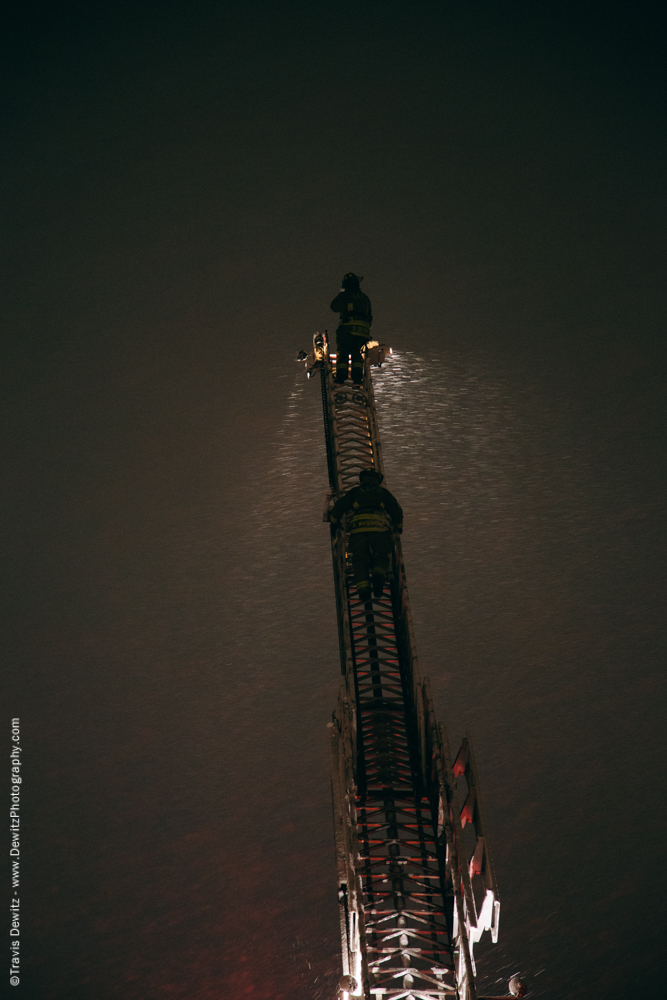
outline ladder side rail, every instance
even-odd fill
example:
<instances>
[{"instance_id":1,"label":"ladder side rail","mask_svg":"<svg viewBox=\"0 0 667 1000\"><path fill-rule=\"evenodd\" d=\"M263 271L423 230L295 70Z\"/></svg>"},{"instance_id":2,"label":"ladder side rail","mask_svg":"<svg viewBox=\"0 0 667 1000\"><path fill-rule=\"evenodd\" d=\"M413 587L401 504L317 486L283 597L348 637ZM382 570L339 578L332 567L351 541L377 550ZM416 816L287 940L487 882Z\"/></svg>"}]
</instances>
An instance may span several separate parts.
<instances>
[{"instance_id":1,"label":"ladder side rail","mask_svg":"<svg viewBox=\"0 0 667 1000\"><path fill-rule=\"evenodd\" d=\"M331 530L332 562L333 566L339 636L339 648L341 663L341 673L344 677L347 696L351 705L356 706L352 710L353 722L352 731L354 735L352 739L355 761L357 748L356 727L357 714L354 681L353 647L346 580L345 556L347 544L347 534L340 530L336 531ZM330 479L333 494L338 498L344 491L342 474L339 461L341 450L341 430L337 421L334 394L333 370L328 350L322 361L322 391L325 426L325 436L330 445L333 474Z\"/></svg>"},{"instance_id":2,"label":"ladder side rail","mask_svg":"<svg viewBox=\"0 0 667 1000\"><path fill-rule=\"evenodd\" d=\"M345 551L347 546L347 533L341 547L341 570L345 595L345 615L347 626L347 636L349 644L347 650L347 660L348 666L346 681L350 694L350 703L353 707L354 734L355 738L354 746L355 752L354 763L356 790L364 798L366 793L367 779L365 761L365 755L362 706L359 687L358 657L359 653L354 635L353 614L347 572Z\"/></svg>"},{"instance_id":3,"label":"ladder side rail","mask_svg":"<svg viewBox=\"0 0 667 1000\"><path fill-rule=\"evenodd\" d=\"M330 394L327 375L327 367L330 371L331 364L327 356L320 363L320 379L324 422L326 455L330 489L333 494L337 491L336 469L335 465L331 426L331 405Z\"/></svg>"},{"instance_id":4,"label":"ladder side rail","mask_svg":"<svg viewBox=\"0 0 667 1000\"><path fill-rule=\"evenodd\" d=\"M341 663L341 674L348 679L353 675L352 644L351 639L348 601L345 574L345 553L347 541L346 536L342 531L331 530L331 543L339 638L339 647Z\"/></svg>"},{"instance_id":5,"label":"ladder side rail","mask_svg":"<svg viewBox=\"0 0 667 1000\"><path fill-rule=\"evenodd\" d=\"M484 838L486 859L488 863L485 867L484 876L484 884L487 889L497 892L497 886L494 867L492 863L490 850L487 842L488 838L487 829L484 817L479 777L476 769L473 749L470 735L466 734L454 766L455 772L462 774L465 778L468 789L468 796L474 789L474 810L470 821L474 827L477 838ZM464 766L461 771L462 762Z\"/></svg>"},{"instance_id":6,"label":"ladder side rail","mask_svg":"<svg viewBox=\"0 0 667 1000\"><path fill-rule=\"evenodd\" d=\"M364 389L368 401L367 405L368 411L369 429L373 451L373 465L384 477L384 471L382 447L379 430L372 377L369 362L364 365Z\"/></svg>"},{"instance_id":7,"label":"ladder side rail","mask_svg":"<svg viewBox=\"0 0 667 1000\"><path fill-rule=\"evenodd\" d=\"M448 781L451 792L449 807L457 851L458 860L457 864L460 882L463 890L463 895L468 926L476 931L478 926L478 919L477 908L470 875L470 868L473 855L466 849L463 833L463 826L461 818L461 809L458 794L455 769L452 764L449 743L444 725L439 724L438 728L443 757L445 775ZM470 951L474 969L474 960L472 956L472 941ZM474 940L480 940L478 934ZM432 720L435 724L435 714Z\"/></svg>"},{"instance_id":8,"label":"ladder side rail","mask_svg":"<svg viewBox=\"0 0 667 1000\"><path fill-rule=\"evenodd\" d=\"M473 972L475 972L475 965L473 953L474 944L480 940L484 931L488 929L491 933L493 943L497 942L500 904L492 890L486 889L481 908L478 913L473 884L474 866L477 852L480 845L483 852L485 845L484 841L476 837L476 844L472 851L467 849L463 836L463 826L462 817L466 810L471 790L475 801L477 799L471 784L463 808L458 793L457 778L462 772L460 762L465 751L467 761L470 755L467 737L463 742L456 763L452 765L450 751L445 728L441 724L439 728L442 739L442 748L445 771L451 790L449 812L454 834L454 840L458 847L457 871L460 880L466 936Z\"/></svg>"},{"instance_id":9,"label":"ladder side rail","mask_svg":"<svg viewBox=\"0 0 667 1000\"><path fill-rule=\"evenodd\" d=\"M442 750L445 774L449 776L452 793L449 806L459 862L459 877L465 903L465 912L471 960L474 968L473 945L479 941L484 931L489 929L493 943L497 943L500 912L500 904L491 854L485 834L479 791L479 781L477 777L469 738L465 737L453 766L445 726L440 725ZM463 835L463 823L461 817L472 797L473 804L471 822L475 830L475 846L472 851L467 849ZM473 880L475 874L481 875L486 893L479 913L475 897ZM465 774L467 786L466 802L462 809L457 794L457 778ZM429 680L424 679L425 702L429 716L432 709Z\"/></svg>"},{"instance_id":10,"label":"ladder side rail","mask_svg":"<svg viewBox=\"0 0 667 1000\"><path fill-rule=\"evenodd\" d=\"M349 867L348 825L346 820L345 799L345 763L340 719L334 715L334 721L328 724L330 731L330 762L334 827L334 838L338 888L339 914L342 949L343 975L350 974L348 886L350 880Z\"/></svg>"},{"instance_id":11,"label":"ladder side rail","mask_svg":"<svg viewBox=\"0 0 667 1000\"><path fill-rule=\"evenodd\" d=\"M447 875L451 878L455 907L455 933L458 939L459 955L459 972L458 977L461 996L461 1000L476 1000L476 994L474 978L474 964L471 945L468 934L468 925L465 903L466 892L461 877L462 871L458 854L458 840L455 819L459 816L453 807L455 786L453 775L449 766L449 753L446 737L436 722L434 708L430 693L430 685L426 682L423 689L425 701L427 705L429 734L438 785L439 797L442 808L443 830L447 845Z\"/></svg>"},{"instance_id":12,"label":"ladder side rail","mask_svg":"<svg viewBox=\"0 0 667 1000\"><path fill-rule=\"evenodd\" d=\"M434 722L435 718L429 679L424 677L420 690L420 698L425 725L425 742L427 757L427 770L426 791L431 807L433 827L435 833L440 863L441 890L445 900L451 900L447 913L450 932L453 938L453 909L455 905L452 874L450 867L453 849L450 843L453 835L451 829L447 838L447 822L451 826L448 816L448 796L443 794L443 783L445 779L444 767L438 767L438 760L442 763L442 752L439 744L442 736Z\"/></svg>"},{"instance_id":13,"label":"ladder side rail","mask_svg":"<svg viewBox=\"0 0 667 1000\"><path fill-rule=\"evenodd\" d=\"M490 930L494 944L498 939L500 904L494 867L483 810L479 778L476 770L473 750L469 735L465 736L453 767L454 776L462 775L465 779L467 787L466 801L461 812L473 827L475 835L475 846L468 864L471 884L476 874L481 876L485 892L485 896L476 926L476 937L480 938L484 930Z\"/></svg>"},{"instance_id":14,"label":"ladder side rail","mask_svg":"<svg viewBox=\"0 0 667 1000\"><path fill-rule=\"evenodd\" d=\"M447 881L451 882L455 905L454 927L459 949L459 976L462 996L471 1000L475 999L473 943L480 938L470 934L471 926L474 933L477 926L475 905L467 865L457 801L455 777L451 765L449 746L445 729L437 724L428 678L421 685L424 711L427 721L427 744L431 753L429 770L434 779L436 788L430 781L430 792L433 797L434 828L440 840L444 836L446 843L446 861L442 889L444 898L447 894ZM460 856L463 850L463 864Z\"/></svg>"},{"instance_id":15,"label":"ladder side rail","mask_svg":"<svg viewBox=\"0 0 667 1000\"><path fill-rule=\"evenodd\" d=\"M419 769L423 787L427 788L428 757L426 751L426 740L427 720L424 714L423 699L421 692L421 679L408 593L406 575L402 552L402 547L399 535L395 534L393 552L393 572L395 584L394 601L394 613L397 625L397 638L399 642L401 658L405 665L406 676L411 695L411 709L413 716L413 724L416 728L420 756Z\"/></svg>"},{"instance_id":16,"label":"ladder side rail","mask_svg":"<svg viewBox=\"0 0 667 1000\"><path fill-rule=\"evenodd\" d=\"M356 788L354 778L354 756L351 736L353 727L350 716L349 701L340 693L338 710L330 727L331 766L336 856L338 877L338 894L341 936L343 955L343 973L352 975L360 986L368 982L363 909L363 890L356 863L359 852L357 833L356 798ZM363 995L368 997L367 988ZM355 991L354 996L362 995Z\"/></svg>"},{"instance_id":17,"label":"ladder side rail","mask_svg":"<svg viewBox=\"0 0 667 1000\"><path fill-rule=\"evenodd\" d=\"M347 719L349 734L349 753L347 774L348 778L347 795L348 857L350 900L350 950L351 972L363 992L363 997L368 997L368 969L364 917L363 890L358 861L360 853L358 838L357 812L356 808L357 792L356 774L358 755L356 748L357 735L357 699L355 694L354 701L347 700Z\"/></svg>"},{"instance_id":18,"label":"ladder side rail","mask_svg":"<svg viewBox=\"0 0 667 1000\"><path fill-rule=\"evenodd\" d=\"M486 888L492 890L497 900L498 896L497 884L492 853L488 841L488 826L485 820L479 776L476 768L474 752L470 737L468 737L469 745L469 751L468 774L470 775L469 784L476 789L476 795L477 815L474 819L478 837L483 837L484 841L487 864L484 871Z\"/></svg>"},{"instance_id":19,"label":"ladder side rail","mask_svg":"<svg viewBox=\"0 0 667 1000\"><path fill-rule=\"evenodd\" d=\"M341 496L344 491L341 476L340 464L338 460L339 454L338 429L334 396L334 389L332 367L328 353L323 360L323 378L326 391L323 391L323 406L326 401L326 408L325 417L327 430L326 432L331 450L333 479L332 486L336 498Z\"/></svg>"}]
</instances>

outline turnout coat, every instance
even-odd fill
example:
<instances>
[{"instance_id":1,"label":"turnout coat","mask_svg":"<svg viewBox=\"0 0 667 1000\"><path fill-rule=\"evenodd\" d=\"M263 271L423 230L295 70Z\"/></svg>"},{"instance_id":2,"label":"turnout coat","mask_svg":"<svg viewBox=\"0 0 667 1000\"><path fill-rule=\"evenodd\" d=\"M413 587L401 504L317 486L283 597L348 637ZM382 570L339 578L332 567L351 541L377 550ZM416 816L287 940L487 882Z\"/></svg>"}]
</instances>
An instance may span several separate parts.
<instances>
[{"instance_id":1,"label":"turnout coat","mask_svg":"<svg viewBox=\"0 0 667 1000\"><path fill-rule=\"evenodd\" d=\"M389 491L380 485L366 486L359 485L354 487L337 500L330 513L330 522L337 527L346 513L352 513L350 530L352 534L367 532L388 532L392 530L402 531L403 521L403 512L397 501Z\"/></svg>"}]
</instances>

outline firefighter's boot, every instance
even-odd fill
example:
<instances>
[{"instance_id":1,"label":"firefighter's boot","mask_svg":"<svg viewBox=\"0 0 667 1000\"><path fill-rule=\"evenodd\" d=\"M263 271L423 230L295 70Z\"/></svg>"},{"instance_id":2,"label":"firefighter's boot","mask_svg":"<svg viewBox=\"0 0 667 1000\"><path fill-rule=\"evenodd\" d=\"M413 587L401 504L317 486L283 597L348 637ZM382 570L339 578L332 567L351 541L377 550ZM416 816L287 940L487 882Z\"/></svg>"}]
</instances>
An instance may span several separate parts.
<instances>
[{"instance_id":1,"label":"firefighter's boot","mask_svg":"<svg viewBox=\"0 0 667 1000\"><path fill-rule=\"evenodd\" d=\"M353 383L359 385L363 383L363 361L361 362L353 361L352 366L352 379Z\"/></svg>"}]
</instances>

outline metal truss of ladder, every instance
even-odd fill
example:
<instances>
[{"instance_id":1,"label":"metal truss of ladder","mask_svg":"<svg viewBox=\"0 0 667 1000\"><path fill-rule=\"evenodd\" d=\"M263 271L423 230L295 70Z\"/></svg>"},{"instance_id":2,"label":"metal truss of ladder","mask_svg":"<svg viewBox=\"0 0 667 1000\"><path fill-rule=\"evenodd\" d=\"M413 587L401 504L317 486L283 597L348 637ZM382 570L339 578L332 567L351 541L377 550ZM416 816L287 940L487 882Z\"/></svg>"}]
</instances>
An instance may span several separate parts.
<instances>
[{"instance_id":1,"label":"metal truss of ladder","mask_svg":"<svg viewBox=\"0 0 667 1000\"><path fill-rule=\"evenodd\" d=\"M338 617L342 680L338 707L330 724L334 818L343 968L341 997L364 997L368 1000L430 1000L455 996L461 1000L476 1000L472 946L487 928L497 940L499 904L487 840L482 827L477 781L470 747L466 740L452 766L445 732L436 724L428 684L419 676L400 541L396 536L389 592L362 604L355 590L345 534L332 532L331 538ZM359 471L370 466L383 470L371 375L367 363L363 385L335 384L325 336L316 334L309 375L320 369L331 499L357 484ZM469 823L472 834L464 838L463 829Z\"/></svg>"},{"instance_id":2,"label":"metal truss of ladder","mask_svg":"<svg viewBox=\"0 0 667 1000\"><path fill-rule=\"evenodd\" d=\"M359 855L356 867L361 880L367 962L371 995L393 997L439 997L454 992L455 966L452 942L452 922L447 913L440 882L440 864L437 851L430 804L417 777L397 641L391 599L368 602L370 607L350 598L350 613L357 694L358 738L362 745L358 754L357 789L355 803ZM348 570L348 594L354 594L353 581Z\"/></svg>"}]
</instances>

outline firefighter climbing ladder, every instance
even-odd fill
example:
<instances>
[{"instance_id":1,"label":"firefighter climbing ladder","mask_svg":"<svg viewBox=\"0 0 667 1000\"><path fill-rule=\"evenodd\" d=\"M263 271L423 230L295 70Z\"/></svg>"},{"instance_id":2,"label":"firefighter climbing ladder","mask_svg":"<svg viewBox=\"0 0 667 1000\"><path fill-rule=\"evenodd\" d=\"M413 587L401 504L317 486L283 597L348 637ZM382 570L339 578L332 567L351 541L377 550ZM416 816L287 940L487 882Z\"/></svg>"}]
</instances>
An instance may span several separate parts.
<instances>
[{"instance_id":1,"label":"firefighter climbing ladder","mask_svg":"<svg viewBox=\"0 0 667 1000\"><path fill-rule=\"evenodd\" d=\"M339 631L342 679L338 706L329 725L343 972L339 995L374 1000L421 1000L455 997L459 1000L476 1000L473 946L487 929L496 942L500 907L492 862L485 834L472 752L466 739L452 763L445 729L436 723L428 684L418 669L400 540L396 535L389 594L361 603L354 585L345 532L332 532L331 539ZM358 482L359 470L372 466L383 472L370 366L366 363L363 384L334 383L326 334L315 335L313 354L306 359L310 376L320 374L330 488L328 504ZM368 350L368 361L383 361L382 348Z\"/></svg>"}]
</instances>

